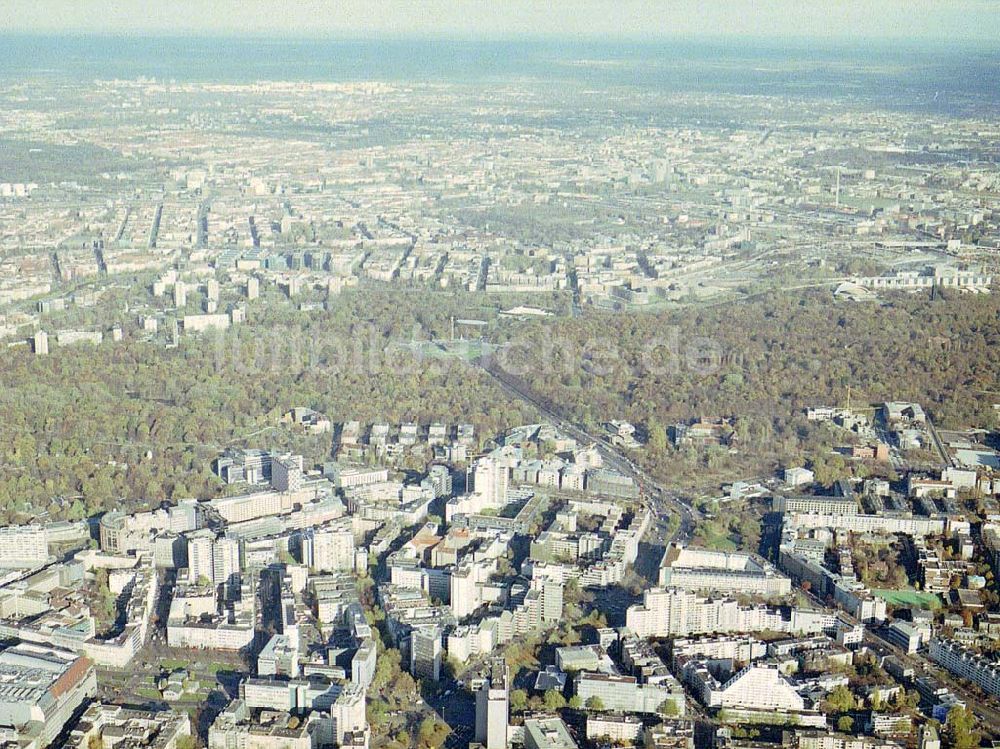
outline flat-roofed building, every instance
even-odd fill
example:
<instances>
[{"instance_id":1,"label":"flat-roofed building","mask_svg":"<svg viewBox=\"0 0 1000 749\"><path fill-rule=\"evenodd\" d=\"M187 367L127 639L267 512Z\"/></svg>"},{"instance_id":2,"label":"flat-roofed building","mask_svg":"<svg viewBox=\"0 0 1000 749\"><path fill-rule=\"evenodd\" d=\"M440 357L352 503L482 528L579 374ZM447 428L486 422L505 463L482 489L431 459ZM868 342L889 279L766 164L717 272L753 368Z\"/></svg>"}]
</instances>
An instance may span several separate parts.
<instances>
[{"instance_id":1,"label":"flat-roofed building","mask_svg":"<svg viewBox=\"0 0 1000 749\"><path fill-rule=\"evenodd\" d=\"M671 544L666 551L660 567L659 580L661 586L704 591L731 591L746 594L758 594L767 596L787 594L791 589L791 581L771 564L758 555L741 553L720 552Z\"/></svg>"},{"instance_id":2,"label":"flat-roofed building","mask_svg":"<svg viewBox=\"0 0 1000 749\"><path fill-rule=\"evenodd\" d=\"M0 726L15 731L19 743L40 749L49 745L60 733L76 711L85 701L95 696L97 691L96 673L92 661L69 651L28 643L21 643L0 652Z\"/></svg>"},{"instance_id":3,"label":"flat-roofed building","mask_svg":"<svg viewBox=\"0 0 1000 749\"><path fill-rule=\"evenodd\" d=\"M102 746L113 746L119 749L175 749L181 737L192 736L190 716L185 712L166 710L146 710L129 708L119 705L108 705L97 702L88 707L72 730L62 749L89 749L96 744Z\"/></svg>"},{"instance_id":4,"label":"flat-roofed building","mask_svg":"<svg viewBox=\"0 0 1000 749\"><path fill-rule=\"evenodd\" d=\"M988 659L970 650L954 640L934 638L930 641L929 654L931 659L957 676L969 680L991 695L1000 695L1000 661Z\"/></svg>"},{"instance_id":5,"label":"flat-roofed building","mask_svg":"<svg viewBox=\"0 0 1000 749\"><path fill-rule=\"evenodd\" d=\"M642 735L643 723L637 716L627 714L600 713L588 713L586 720L586 737L591 740L602 739L615 742L637 743Z\"/></svg>"},{"instance_id":6,"label":"flat-roofed building","mask_svg":"<svg viewBox=\"0 0 1000 749\"><path fill-rule=\"evenodd\" d=\"M526 749L577 749L577 745L564 722L559 717L534 717L524 719L524 745Z\"/></svg>"},{"instance_id":7,"label":"flat-roofed building","mask_svg":"<svg viewBox=\"0 0 1000 749\"><path fill-rule=\"evenodd\" d=\"M918 649L922 641L922 635L919 629L908 622L898 620L893 622L886 631L884 636L887 641L901 648L908 653L915 653Z\"/></svg>"},{"instance_id":8,"label":"flat-roofed building","mask_svg":"<svg viewBox=\"0 0 1000 749\"><path fill-rule=\"evenodd\" d=\"M438 681L440 676L442 657L442 630L436 626L414 627L410 637L410 671L415 678L424 678Z\"/></svg>"},{"instance_id":9,"label":"flat-roofed building","mask_svg":"<svg viewBox=\"0 0 1000 749\"><path fill-rule=\"evenodd\" d=\"M484 745L486 749L506 749L508 744L509 700L509 670L504 660L500 658L491 661L485 678L474 681L473 686L476 692L475 731L474 737L476 742Z\"/></svg>"},{"instance_id":10,"label":"flat-roofed building","mask_svg":"<svg viewBox=\"0 0 1000 749\"><path fill-rule=\"evenodd\" d=\"M792 496L776 495L773 500L772 505L775 512L790 513L810 513L856 515L858 511L858 503L855 496L820 496L812 495Z\"/></svg>"},{"instance_id":11,"label":"flat-roofed building","mask_svg":"<svg viewBox=\"0 0 1000 749\"><path fill-rule=\"evenodd\" d=\"M604 709L613 711L654 714L659 712L664 702L669 701L673 703L677 715L684 715L686 705L683 690L674 677L652 684L640 684L635 677L600 673L580 672L574 683L576 694L586 706L589 700L599 701Z\"/></svg>"}]
</instances>

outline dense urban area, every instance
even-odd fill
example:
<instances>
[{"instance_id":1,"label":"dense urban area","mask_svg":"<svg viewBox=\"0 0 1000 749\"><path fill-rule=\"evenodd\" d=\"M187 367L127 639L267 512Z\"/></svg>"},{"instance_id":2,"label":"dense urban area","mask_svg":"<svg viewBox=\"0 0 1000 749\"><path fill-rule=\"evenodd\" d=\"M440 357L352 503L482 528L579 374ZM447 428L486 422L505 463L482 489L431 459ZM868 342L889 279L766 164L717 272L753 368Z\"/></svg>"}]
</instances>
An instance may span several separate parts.
<instances>
[{"instance_id":1,"label":"dense urban area","mask_svg":"<svg viewBox=\"0 0 1000 749\"><path fill-rule=\"evenodd\" d=\"M586 73L602 61L579 59L567 81L232 81L141 77L0 76L0 736L16 749L275 749L457 747L716 749L974 749L1000 740L1000 307L994 276L1000 263L1000 127L993 101L894 106L851 95L750 94L594 85Z\"/></svg>"}]
</instances>

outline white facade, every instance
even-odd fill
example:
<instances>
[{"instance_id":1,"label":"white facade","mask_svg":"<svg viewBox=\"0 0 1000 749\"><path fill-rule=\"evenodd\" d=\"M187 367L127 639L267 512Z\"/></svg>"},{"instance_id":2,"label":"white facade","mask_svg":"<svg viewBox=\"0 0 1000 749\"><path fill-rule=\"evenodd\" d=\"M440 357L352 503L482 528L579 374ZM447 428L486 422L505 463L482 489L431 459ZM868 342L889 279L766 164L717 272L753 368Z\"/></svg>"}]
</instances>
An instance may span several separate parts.
<instances>
[{"instance_id":1,"label":"white facade","mask_svg":"<svg viewBox=\"0 0 1000 749\"><path fill-rule=\"evenodd\" d=\"M355 546L352 530L348 528L326 528L304 533L302 537L302 562L315 571L349 571L355 568Z\"/></svg>"},{"instance_id":2,"label":"white facade","mask_svg":"<svg viewBox=\"0 0 1000 749\"><path fill-rule=\"evenodd\" d=\"M780 611L762 606L740 606L735 599L702 597L690 591L673 589L655 588L645 592L643 604L630 606L626 614L626 626L640 638L707 633L746 632L769 630L806 633L818 631L822 628L823 620L800 616L793 610L791 619L785 619Z\"/></svg>"},{"instance_id":3,"label":"white facade","mask_svg":"<svg viewBox=\"0 0 1000 749\"><path fill-rule=\"evenodd\" d=\"M955 641L933 638L930 643L929 651L930 659L947 669L954 674L972 682L991 695L1000 695L1000 661L991 661L969 650Z\"/></svg>"},{"instance_id":4,"label":"white facade","mask_svg":"<svg viewBox=\"0 0 1000 749\"><path fill-rule=\"evenodd\" d=\"M48 561L47 536L44 526L32 524L31 525L7 526L0 528L0 568L28 568L44 564Z\"/></svg>"},{"instance_id":5,"label":"white facade","mask_svg":"<svg viewBox=\"0 0 1000 749\"><path fill-rule=\"evenodd\" d=\"M686 663L682 670L682 677L691 687L702 703L709 707L780 711L802 711L805 706L804 699L774 664L750 664L722 683L714 679L702 663L696 660Z\"/></svg>"}]
</instances>

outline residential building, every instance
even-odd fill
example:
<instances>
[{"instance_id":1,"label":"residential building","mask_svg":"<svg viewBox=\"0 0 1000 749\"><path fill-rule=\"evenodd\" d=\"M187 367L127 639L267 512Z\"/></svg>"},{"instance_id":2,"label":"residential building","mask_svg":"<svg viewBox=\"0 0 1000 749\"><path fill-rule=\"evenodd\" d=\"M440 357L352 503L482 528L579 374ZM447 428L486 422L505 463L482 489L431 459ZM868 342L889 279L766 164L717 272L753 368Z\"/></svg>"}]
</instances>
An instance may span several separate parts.
<instances>
[{"instance_id":1,"label":"residential building","mask_svg":"<svg viewBox=\"0 0 1000 749\"><path fill-rule=\"evenodd\" d=\"M712 672L713 668L701 659L693 658L684 663L681 669L681 677L705 707L720 708L741 708L762 711L802 711L805 707L804 699L787 678L781 673L777 664L757 662L749 664L721 682Z\"/></svg>"},{"instance_id":2,"label":"residential building","mask_svg":"<svg viewBox=\"0 0 1000 749\"><path fill-rule=\"evenodd\" d=\"M972 682L991 695L1000 695L1000 661L992 660L977 654L955 641L935 637L930 640L929 653L930 659L942 666L955 675Z\"/></svg>"},{"instance_id":3,"label":"residential building","mask_svg":"<svg viewBox=\"0 0 1000 749\"><path fill-rule=\"evenodd\" d=\"M476 742L484 745L485 749L506 749L508 740L509 704L509 670L503 658L490 660L486 676L474 682L473 687L476 692L476 717L474 738Z\"/></svg>"},{"instance_id":4,"label":"residential building","mask_svg":"<svg viewBox=\"0 0 1000 749\"><path fill-rule=\"evenodd\" d=\"M355 547L353 531L348 523L306 530L301 535L302 563L317 572L350 571L354 569L355 561Z\"/></svg>"},{"instance_id":5,"label":"residential building","mask_svg":"<svg viewBox=\"0 0 1000 749\"><path fill-rule=\"evenodd\" d=\"M594 740L601 739L606 741L628 743L638 743L642 735L643 729L642 721L636 716L629 714L603 713L588 712L586 719L586 735L588 739Z\"/></svg>"},{"instance_id":6,"label":"residential building","mask_svg":"<svg viewBox=\"0 0 1000 749\"><path fill-rule=\"evenodd\" d=\"M773 631L808 633L820 631L833 623L834 616L822 613L818 615L806 610L792 609L787 618L782 610L761 605L742 606L733 598L716 598L700 596L694 592L672 588L656 588L645 591L643 603L628 607L626 614L626 626L639 637L663 637L675 635L683 636L706 633Z\"/></svg>"},{"instance_id":7,"label":"residential building","mask_svg":"<svg viewBox=\"0 0 1000 749\"><path fill-rule=\"evenodd\" d=\"M663 587L672 587L695 591L731 591L745 594L786 595L791 589L791 581L768 562L757 555L714 551L671 544L666 551L660 567L659 583Z\"/></svg>"}]
</instances>

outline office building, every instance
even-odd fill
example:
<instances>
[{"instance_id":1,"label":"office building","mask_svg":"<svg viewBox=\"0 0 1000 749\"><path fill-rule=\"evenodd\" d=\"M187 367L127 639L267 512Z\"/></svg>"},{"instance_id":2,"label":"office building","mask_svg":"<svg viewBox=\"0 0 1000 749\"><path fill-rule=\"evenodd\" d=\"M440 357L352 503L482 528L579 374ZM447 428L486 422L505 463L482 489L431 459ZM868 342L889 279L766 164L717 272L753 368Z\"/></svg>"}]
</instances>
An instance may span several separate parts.
<instances>
[{"instance_id":1,"label":"office building","mask_svg":"<svg viewBox=\"0 0 1000 749\"><path fill-rule=\"evenodd\" d=\"M29 568L44 564L48 561L47 534L44 526L36 524L0 527L0 568Z\"/></svg>"},{"instance_id":2,"label":"office building","mask_svg":"<svg viewBox=\"0 0 1000 749\"><path fill-rule=\"evenodd\" d=\"M911 654L916 652L920 647L922 640L922 634L920 629L905 621L897 620L892 623L886 631L884 636L887 641L901 648L906 652Z\"/></svg>"},{"instance_id":3,"label":"office building","mask_svg":"<svg viewBox=\"0 0 1000 749\"><path fill-rule=\"evenodd\" d=\"M299 665L297 641L298 637L292 638L284 634L273 634L257 656L257 672L260 677L279 675L294 678L299 676Z\"/></svg>"},{"instance_id":4,"label":"office building","mask_svg":"<svg viewBox=\"0 0 1000 749\"><path fill-rule=\"evenodd\" d=\"M303 715L294 715L284 710L264 711L258 715L251 711L249 701L235 700L219 714L209 728L208 737L208 749L313 749L319 745L324 731L325 716L319 711L313 711Z\"/></svg>"},{"instance_id":5,"label":"office building","mask_svg":"<svg viewBox=\"0 0 1000 749\"><path fill-rule=\"evenodd\" d=\"M524 719L524 743L525 749L577 749L578 745L572 737L565 723L558 717L534 717Z\"/></svg>"},{"instance_id":6,"label":"office building","mask_svg":"<svg viewBox=\"0 0 1000 749\"><path fill-rule=\"evenodd\" d=\"M440 676L442 657L442 630L435 626L415 628L411 633L410 642L410 670L414 678L438 681Z\"/></svg>"},{"instance_id":7,"label":"office building","mask_svg":"<svg viewBox=\"0 0 1000 749\"><path fill-rule=\"evenodd\" d=\"M669 674L656 683L640 683L634 676L587 672L579 672L574 683L575 693L586 706L588 700L598 700L605 710L622 712L654 714L659 712L664 702L668 701L674 704L677 716L685 713L685 703L683 691L677 681Z\"/></svg>"},{"instance_id":8,"label":"office building","mask_svg":"<svg viewBox=\"0 0 1000 749\"><path fill-rule=\"evenodd\" d=\"M339 746L343 746L350 735L365 734L368 729L365 707L366 703L365 688L355 684L347 684L338 694L330 709L330 715L333 721L333 733L334 743Z\"/></svg>"}]
</instances>

